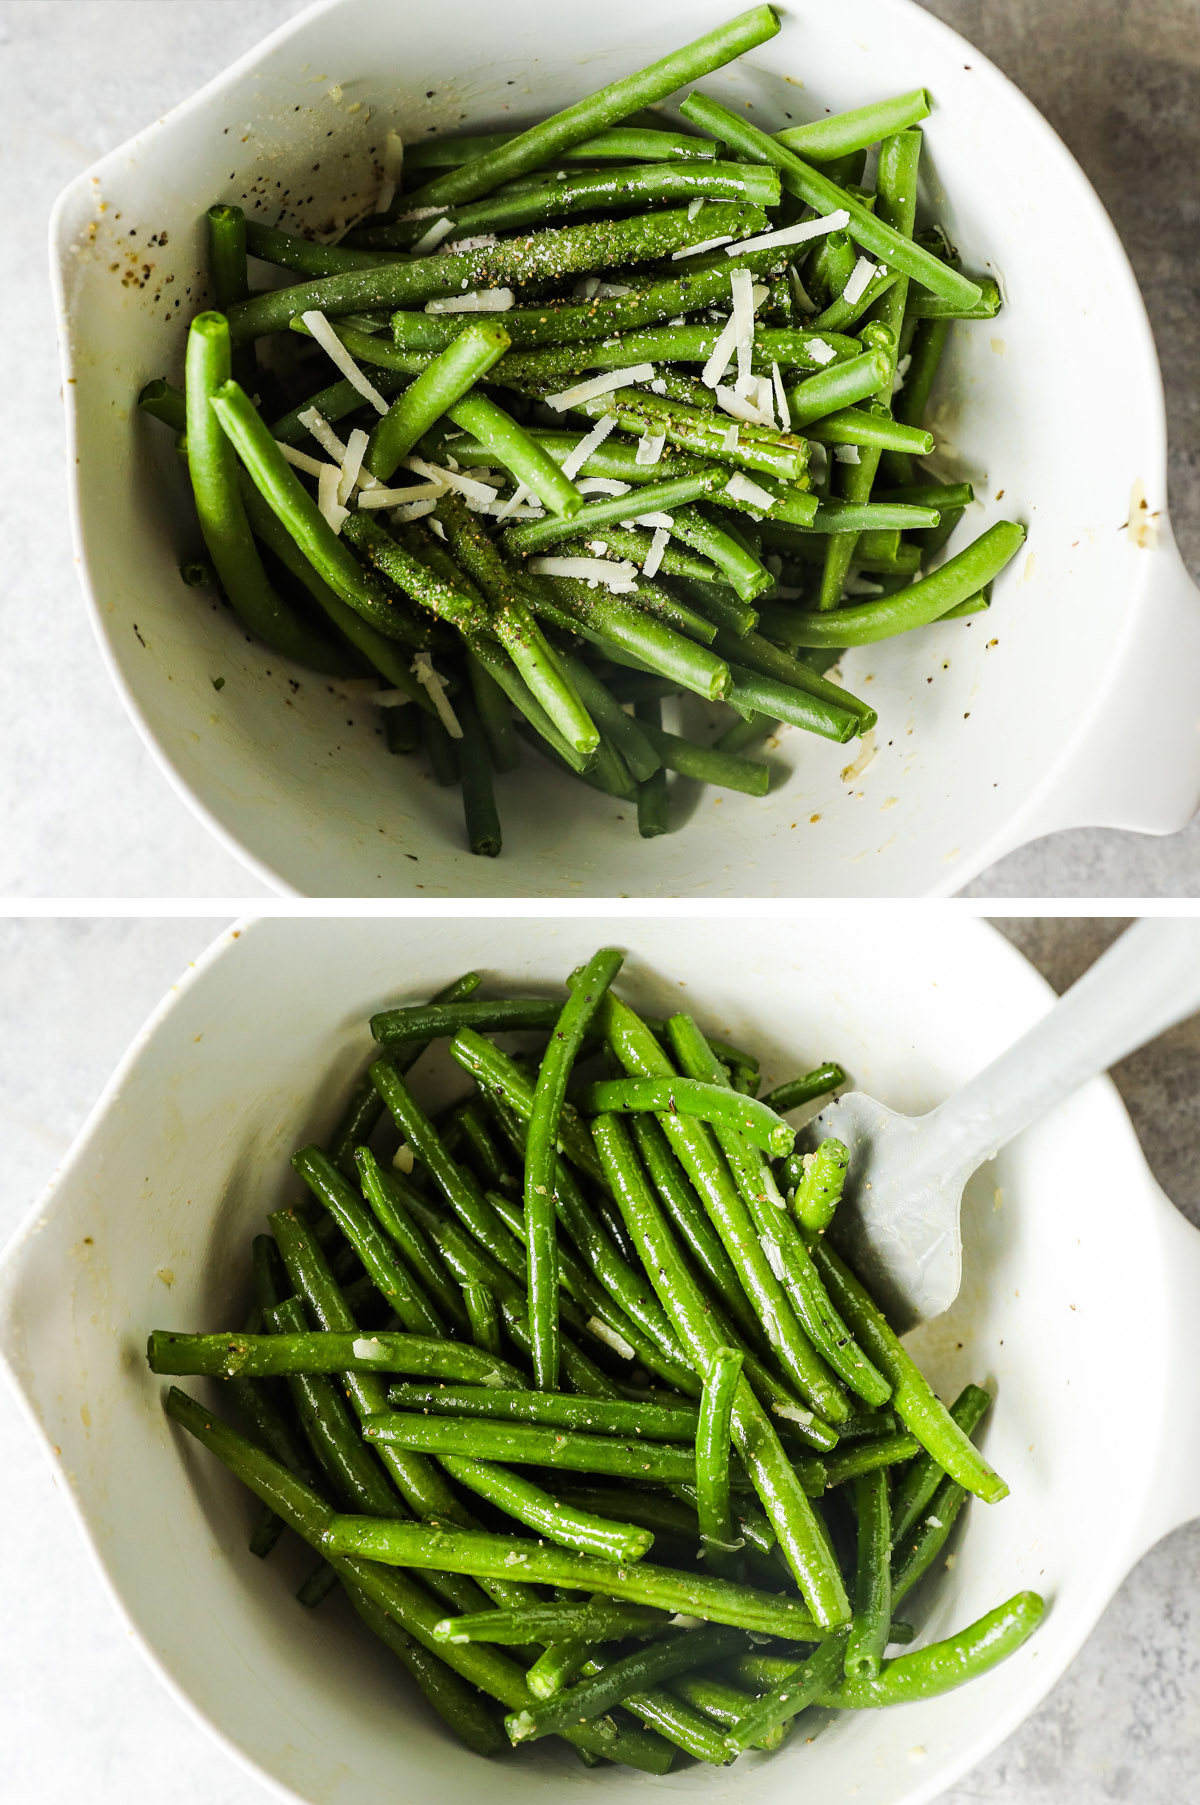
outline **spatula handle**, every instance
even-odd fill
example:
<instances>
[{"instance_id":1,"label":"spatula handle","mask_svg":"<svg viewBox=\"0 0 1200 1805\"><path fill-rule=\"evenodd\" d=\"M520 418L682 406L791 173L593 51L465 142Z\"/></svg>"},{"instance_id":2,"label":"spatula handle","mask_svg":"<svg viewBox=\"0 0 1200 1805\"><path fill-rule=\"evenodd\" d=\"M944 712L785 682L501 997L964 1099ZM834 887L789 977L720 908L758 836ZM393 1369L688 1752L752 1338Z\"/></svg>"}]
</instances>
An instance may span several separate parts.
<instances>
[{"instance_id":1,"label":"spatula handle","mask_svg":"<svg viewBox=\"0 0 1200 1805\"><path fill-rule=\"evenodd\" d=\"M1200 1009L1200 920L1185 918L1143 918L1130 927L1036 1025L924 1120L943 1170L965 1176L1084 1083L1160 1033Z\"/></svg>"}]
</instances>

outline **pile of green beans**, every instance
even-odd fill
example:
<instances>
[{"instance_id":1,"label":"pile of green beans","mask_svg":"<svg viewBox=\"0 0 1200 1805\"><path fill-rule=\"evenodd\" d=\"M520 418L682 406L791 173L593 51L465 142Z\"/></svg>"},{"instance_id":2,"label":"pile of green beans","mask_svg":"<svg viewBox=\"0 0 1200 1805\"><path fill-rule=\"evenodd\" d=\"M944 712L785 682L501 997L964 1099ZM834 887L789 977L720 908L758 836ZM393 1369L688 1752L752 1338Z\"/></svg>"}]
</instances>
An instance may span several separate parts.
<instances>
[{"instance_id":1,"label":"pile of green beans","mask_svg":"<svg viewBox=\"0 0 1200 1805\"><path fill-rule=\"evenodd\" d=\"M295 1596L309 1614L339 1585L364 1625L395 1653L453 1736L483 1755L551 1735L567 1739L588 1764L604 1758L657 1774L687 1758L721 1766L746 1750L774 1751L807 1707L858 1709L930 1697L991 1668L1035 1629L1043 1602L1023 1592L946 1640L894 1655L914 1634L895 1609L934 1572L972 1495L994 1504L1008 1489L971 1439L992 1400L970 1383L948 1409L932 1390L857 1277L824 1240L847 1180L847 1150L784 1119L847 1082L833 1061L765 1082L756 1055L709 1034L692 1015L647 1019L614 991L624 955L603 947L554 994L490 997L469 972L427 1001L388 1006L369 1018L376 1054L321 1137L292 1156L298 1188L249 1248L249 1293L226 1332L150 1331L150 1370L211 1380L242 1426L172 1387L167 1413L213 1452L260 1500L246 1552L262 1560L290 1530L318 1557ZM430 1111L415 1066L440 1042L453 1101ZM512 1056L494 1038L516 1030L526 1049Z\"/></svg>"},{"instance_id":2,"label":"pile of green beans","mask_svg":"<svg viewBox=\"0 0 1200 1805\"><path fill-rule=\"evenodd\" d=\"M601 795L649 839L690 817L693 782L765 796L773 770L754 750L784 726L840 743L871 730L875 711L823 675L844 651L988 608L992 583L1025 538L1021 524L1001 519L936 562L974 496L970 483L937 481L920 461L938 450L925 417L951 323L995 317L997 284L965 275L942 232L917 219L916 196L928 94L919 89L771 135L694 87L674 120L654 110L670 95L731 63L779 31L771 6L761 4L522 132L433 138L409 146L404 176L332 242L219 202L208 211L210 305L190 322L183 391L158 377L141 390L141 406L180 435L205 554L180 564L191 602L205 583L264 647L361 698L391 753L424 756L437 783L460 788L467 849L492 858L502 851L501 791L528 748ZM718 706L714 716L673 718L691 695ZM287 338L286 356L258 360L269 334ZM536 1341L538 1372L555 1371L555 1346ZM879 146L874 189L863 187L868 150ZM273 265L272 285L254 287L258 266ZM656 687L631 698L632 678Z\"/></svg>"}]
</instances>

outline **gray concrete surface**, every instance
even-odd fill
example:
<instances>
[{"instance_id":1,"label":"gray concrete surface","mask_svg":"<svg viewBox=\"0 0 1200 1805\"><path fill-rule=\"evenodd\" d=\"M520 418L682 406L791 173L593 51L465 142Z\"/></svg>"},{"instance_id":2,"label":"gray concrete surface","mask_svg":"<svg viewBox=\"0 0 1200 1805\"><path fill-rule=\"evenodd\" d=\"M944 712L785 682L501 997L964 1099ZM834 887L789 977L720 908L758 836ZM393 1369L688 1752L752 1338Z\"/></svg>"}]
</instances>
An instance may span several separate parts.
<instances>
[{"instance_id":1,"label":"gray concrete surface","mask_svg":"<svg viewBox=\"0 0 1200 1805\"><path fill-rule=\"evenodd\" d=\"M179 100L300 8L297 0L6 0L0 7L0 114L5 170L8 267L20 274L0 289L0 322L21 356L6 363L7 417L21 428L2 436L0 457L12 470L0 489L8 578L2 596L5 653L0 672L0 895L254 895L261 888L194 820L157 770L126 719L83 620L66 529L57 362L49 319L44 226L54 195L80 168ZM1169 380L1174 518L1184 554L1200 569L1200 360L1194 330L1200 281L1195 174L1200 139L1200 17L1195 0L1146 0L1134 9L1110 0L932 0L934 10L996 60L1037 101L1087 168L1118 225L1142 280ZM972 895L1200 895L1200 825L1164 841L1103 830L1063 833L1011 855L971 885Z\"/></svg>"},{"instance_id":2,"label":"gray concrete surface","mask_svg":"<svg viewBox=\"0 0 1200 1805\"><path fill-rule=\"evenodd\" d=\"M68 1512L5 1387L0 1383L0 1548L4 1548L5 1609L0 1619L0 1799L19 1805L260 1805L266 1796L173 1704L138 1656L99 1585ZM1200 1522L1171 1535L1138 1565L1042 1709L990 1759L944 1797L940 1805L1189 1805L1196 1799L1200 1753ZM182 968L223 925L217 921L0 921L0 1125L7 1181L0 1197L0 1242L6 1239L60 1158L132 1034ZM1200 1017L1123 1063L1115 1075L1155 1173L1175 1201L1200 1225ZM1057 987L1066 987L1095 957L1120 925L1106 920L1031 920L999 923Z\"/></svg>"}]
</instances>

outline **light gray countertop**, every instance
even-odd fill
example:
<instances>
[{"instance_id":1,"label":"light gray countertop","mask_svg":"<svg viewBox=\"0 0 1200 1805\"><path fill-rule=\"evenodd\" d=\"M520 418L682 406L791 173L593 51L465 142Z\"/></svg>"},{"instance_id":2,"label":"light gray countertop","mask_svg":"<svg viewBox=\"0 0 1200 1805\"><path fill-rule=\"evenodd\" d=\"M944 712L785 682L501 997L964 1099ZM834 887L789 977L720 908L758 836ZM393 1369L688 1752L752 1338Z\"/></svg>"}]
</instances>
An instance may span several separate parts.
<instances>
[{"instance_id":1,"label":"light gray countertop","mask_svg":"<svg viewBox=\"0 0 1200 1805\"><path fill-rule=\"evenodd\" d=\"M265 1796L176 1706L143 1664L108 1603L54 1483L6 1388L0 1384L0 1548L4 1548L4 1611L0 1621L0 1684L5 1732L0 1741L0 1798L24 1805L152 1805L260 1805ZM1182 1805L1195 1798L1200 1757L1200 1531L1200 1521L1171 1535L1138 1565L1045 1705L997 1753L943 1798L942 1805ZM7 1238L63 1153L133 1033L170 984L223 926L215 920L0 921L0 1114L7 1182L0 1203L0 1243ZM1200 1224L1200 1018L1194 1018L1122 1064L1115 1075L1157 1178L1191 1219ZM1058 988L1069 984L1092 960L1120 925L1106 920L1034 920L1000 923Z\"/></svg>"},{"instance_id":2,"label":"light gray countertop","mask_svg":"<svg viewBox=\"0 0 1200 1805\"><path fill-rule=\"evenodd\" d=\"M5 655L0 664L0 895L251 896L263 889L194 819L144 751L110 684L82 612L66 528L58 367L50 319L44 228L53 197L78 170L180 100L300 8L295 0L5 0L0 7L0 83L9 270L0 301L6 343L21 350L6 366L9 430L0 454L13 464L11 480L0 486L8 578L3 597ZM932 8L998 62L1042 108L1091 175L1124 238L1146 294L1168 380L1173 518L1185 558L1200 569L1200 355L1194 329L1200 298L1200 239L1194 171L1200 149L1200 82L1196 0L1146 0L1134 9L1112 0L988 0L931 0ZM1100 829L1063 833L1016 852L975 881L972 895L1200 895L1200 824L1165 841Z\"/></svg>"}]
</instances>

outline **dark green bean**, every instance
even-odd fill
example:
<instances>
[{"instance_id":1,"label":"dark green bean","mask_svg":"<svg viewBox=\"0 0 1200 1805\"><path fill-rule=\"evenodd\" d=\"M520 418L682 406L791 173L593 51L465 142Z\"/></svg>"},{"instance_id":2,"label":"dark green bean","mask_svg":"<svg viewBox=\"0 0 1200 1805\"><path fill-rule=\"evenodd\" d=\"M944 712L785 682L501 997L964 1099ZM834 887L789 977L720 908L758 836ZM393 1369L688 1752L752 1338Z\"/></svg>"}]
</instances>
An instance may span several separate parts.
<instances>
[{"instance_id":1,"label":"dark green bean","mask_svg":"<svg viewBox=\"0 0 1200 1805\"><path fill-rule=\"evenodd\" d=\"M598 1597L582 1603L564 1601L532 1604L509 1611L492 1610L445 1620L437 1626L439 1639L454 1643L477 1641L506 1645L526 1645L530 1643L557 1643L578 1638L597 1643L654 1635L668 1628L671 1620L666 1613L646 1607Z\"/></svg>"},{"instance_id":2,"label":"dark green bean","mask_svg":"<svg viewBox=\"0 0 1200 1805\"><path fill-rule=\"evenodd\" d=\"M656 770L637 785L637 817L639 836L644 839L654 838L671 831L670 800L666 768L660 761ZM634 718L647 726L662 730L662 711L659 699L646 697L635 701ZM734 747L719 747L720 750L737 751Z\"/></svg>"},{"instance_id":3,"label":"dark green bean","mask_svg":"<svg viewBox=\"0 0 1200 1805\"><path fill-rule=\"evenodd\" d=\"M705 1374L695 1447L695 1466L698 1520L701 1542L718 1572L726 1569L729 1555L742 1545L734 1537L730 1498L731 1420L734 1397L741 1377L744 1356L738 1348L718 1347Z\"/></svg>"},{"instance_id":4,"label":"dark green bean","mask_svg":"<svg viewBox=\"0 0 1200 1805\"><path fill-rule=\"evenodd\" d=\"M347 1573L335 1574L341 1580L351 1604L363 1623L402 1661L425 1698L454 1735L469 1749L486 1757L497 1753L507 1744L502 1728L475 1688L464 1683L443 1661L406 1633L390 1614L357 1586Z\"/></svg>"},{"instance_id":5,"label":"dark green bean","mask_svg":"<svg viewBox=\"0 0 1200 1805\"><path fill-rule=\"evenodd\" d=\"M686 1481L694 1475L693 1449L660 1442L625 1441L613 1436L539 1425L427 1415L423 1413L389 1413L368 1422L364 1431L369 1442L411 1449L432 1455L460 1455L509 1464L530 1464L576 1472L599 1473L621 1478Z\"/></svg>"},{"instance_id":6,"label":"dark green bean","mask_svg":"<svg viewBox=\"0 0 1200 1805\"><path fill-rule=\"evenodd\" d=\"M396 1408L459 1416L480 1416L494 1421L551 1425L660 1440L691 1442L697 1430L696 1406L681 1399L655 1404L631 1400L584 1397L557 1392L515 1391L458 1384L404 1384L390 1388L389 1399Z\"/></svg>"},{"instance_id":7,"label":"dark green bean","mask_svg":"<svg viewBox=\"0 0 1200 1805\"><path fill-rule=\"evenodd\" d=\"M368 1148L359 1147L355 1157L364 1195L384 1230L399 1249L406 1263L422 1287L435 1301L445 1317L461 1330L466 1328L468 1319L459 1290L440 1257L405 1209L404 1196L397 1184Z\"/></svg>"},{"instance_id":8,"label":"dark green bean","mask_svg":"<svg viewBox=\"0 0 1200 1805\"><path fill-rule=\"evenodd\" d=\"M641 1559L653 1544L653 1534L639 1527L568 1507L525 1477L489 1461L443 1453L440 1461L451 1477L517 1521L559 1545L615 1562L632 1563Z\"/></svg>"},{"instance_id":9,"label":"dark green bean","mask_svg":"<svg viewBox=\"0 0 1200 1805\"><path fill-rule=\"evenodd\" d=\"M569 1724L600 1715L622 1701L625 1696L733 1652L742 1638L729 1629L709 1626L656 1641L605 1666L594 1678L583 1680L546 1701L507 1716L504 1724L514 1745L558 1732L560 1724Z\"/></svg>"},{"instance_id":10,"label":"dark green bean","mask_svg":"<svg viewBox=\"0 0 1200 1805\"><path fill-rule=\"evenodd\" d=\"M652 123L642 110L629 116L624 127L607 128L554 154L562 161L586 163L627 160L635 157L642 160L710 159L716 154L712 140L680 134ZM514 133L440 135L405 146L405 166L407 170L458 166L482 157L513 141Z\"/></svg>"},{"instance_id":11,"label":"dark green bean","mask_svg":"<svg viewBox=\"0 0 1200 1805\"><path fill-rule=\"evenodd\" d=\"M808 1104L844 1086L847 1081L846 1073L841 1066L831 1062L816 1068L804 1076L789 1080L771 1090L763 1099L766 1104L780 1114Z\"/></svg>"},{"instance_id":12,"label":"dark green bean","mask_svg":"<svg viewBox=\"0 0 1200 1805\"><path fill-rule=\"evenodd\" d=\"M411 1334L309 1331L293 1334L251 1335L243 1334L189 1335L154 1329L148 1340L148 1360L152 1371L175 1375L209 1374L221 1378L349 1372L364 1374L396 1372L486 1383L492 1376L512 1386L521 1383L517 1369L470 1346Z\"/></svg>"},{"instance_id":13,"label":"dark green bean","mask_svg":"<svg viewBox=\"0 0 1200 1805\"><path fill-rule=\"evenodd\" d=\"M887 1477L881 1469L867 1471L855 1479L855 1513L857 1524L856 1576L853 1620L844 1658L844 1672L851 1678L875 1678L879 1674L889 1634L892 1611L891 1556L891 1525Z\"/></svg>"},{"instance_id":14,"label":"dark green bean","mask_svg":"<svg viewBox=\"0 0 1200 1805\"><path fill-rule=\"evenodd\" d=\"M851 1631L848 1627L831 1636L804 1660L791 1665L786 1675L752 1705L746 1713L725 1735L724 1744L731 1754L740 1754L785 1724L816 1700L842 1676L845 1652Z\"/></svg>"},{"instance_id":15,"label":"dark green bean","mask_svg":"<svg viewBox=\"0 0 1200 1805\"><path fill-rule=\"evenodd\" d=\"M330 1215L355 1251L380 1294L395 1311L405 1329L418 1336L436 1339L445 1335L444 1322L419 1285L414 1282L364 1208L358 1195L321 1148L310 1145L293 1155L292 1166Z\"/></svg>"},{"instance_id":16,"label":"dark green bean","mask_svg":"<svg viewBox=\"0 0 1200 1805\"><path fill-rule=\"evenodd\" d=\"M476 320L468 324L448 348L433 359L426 369L396 399L372 432L365 459L368 470L379 480L389 479L431 425L461 398L501 358L511 342L499 321Z\"/></svg>"}]
</instances>

